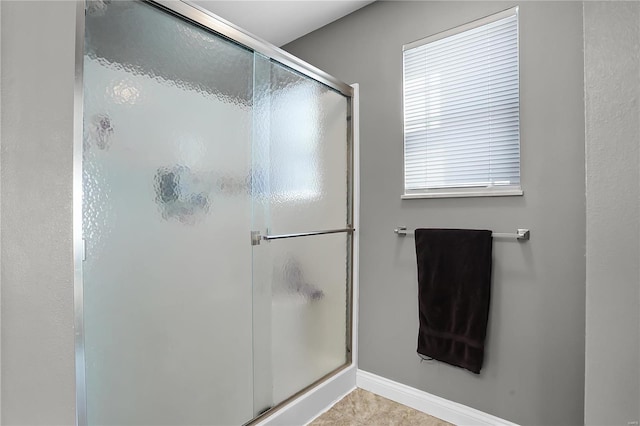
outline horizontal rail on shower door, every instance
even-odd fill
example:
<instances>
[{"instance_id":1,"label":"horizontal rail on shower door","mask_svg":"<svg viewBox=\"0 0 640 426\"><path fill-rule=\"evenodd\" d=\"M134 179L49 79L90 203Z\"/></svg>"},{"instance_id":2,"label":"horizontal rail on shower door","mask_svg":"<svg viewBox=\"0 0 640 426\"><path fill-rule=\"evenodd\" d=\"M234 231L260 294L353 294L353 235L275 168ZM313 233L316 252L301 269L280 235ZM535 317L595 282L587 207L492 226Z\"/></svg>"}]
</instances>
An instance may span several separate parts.
<instances>
[{"instance_id":1,"label":"horizontal rail on shower door","mask_svg":"<svg viewBox=\"0 0 640 426\"><path fill-rule=\"evenodd\" d=\"M352 233L356 230L352 227L338 229L315 231L298 233L275 235L266 235L261 238L267 241L281 239L294 238L308 236L320 235L338 233Z\"/></svg>"}]
</instances>

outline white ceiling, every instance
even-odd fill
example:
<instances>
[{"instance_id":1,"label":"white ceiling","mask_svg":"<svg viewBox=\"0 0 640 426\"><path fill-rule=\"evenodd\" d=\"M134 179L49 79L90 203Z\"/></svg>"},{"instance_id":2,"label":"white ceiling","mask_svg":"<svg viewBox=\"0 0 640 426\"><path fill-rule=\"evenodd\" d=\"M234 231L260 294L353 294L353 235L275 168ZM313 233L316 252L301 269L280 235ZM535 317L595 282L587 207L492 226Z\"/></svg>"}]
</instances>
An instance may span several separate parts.
<instances>
[{"instance_id":1,"label":"white ceiling","mask_svg":"<svg viewBox=\"0 0 640 426\"><path fill-rule=\"evenodd\" d=\"M355 0L294 0L282 1L260 0L194 0L193 2L253 34L277 46L281 46L342 17L374 1Z\"/></svg>"}]
</instances>

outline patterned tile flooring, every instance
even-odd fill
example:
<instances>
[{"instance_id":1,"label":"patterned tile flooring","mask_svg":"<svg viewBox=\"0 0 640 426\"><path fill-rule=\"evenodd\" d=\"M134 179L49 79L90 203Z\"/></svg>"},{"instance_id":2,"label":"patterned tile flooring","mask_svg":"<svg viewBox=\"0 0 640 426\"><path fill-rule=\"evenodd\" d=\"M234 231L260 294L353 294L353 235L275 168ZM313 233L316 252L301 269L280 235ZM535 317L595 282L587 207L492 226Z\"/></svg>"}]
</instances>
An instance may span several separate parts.
<instances>
[{"instance_id":1,"label":"patterned tile flooring","mask_svg":"<svg viewBox=\"0 0 640 426\"><path fill-rule=\"evenodd\" d=\"M357 388L337 403L328 411L309 424L309 426L455 426L449 423L369 392L362 389Z\"/></svg>"}]
</instances>

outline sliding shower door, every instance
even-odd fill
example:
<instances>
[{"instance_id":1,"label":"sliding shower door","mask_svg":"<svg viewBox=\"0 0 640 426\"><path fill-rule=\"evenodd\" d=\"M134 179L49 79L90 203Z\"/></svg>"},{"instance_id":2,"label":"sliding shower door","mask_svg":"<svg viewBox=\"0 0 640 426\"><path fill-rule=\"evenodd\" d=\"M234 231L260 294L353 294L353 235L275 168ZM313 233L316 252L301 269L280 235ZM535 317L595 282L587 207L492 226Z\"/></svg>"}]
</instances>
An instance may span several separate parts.
<instances>
[{"instance_id":1,"label":"sliding shower door","mask_svg":"<svg viewBox=\"0 0 640 426\"><path fill-rule=\"evenodd\" d=\"M78 376L78 417L80 425L241 425L300 392L350 362L350 322L352 259L350 97L206 27L214 18L195 19L202 13L183 3L167 3L161 7L150 1L93 1L86 4L83 70L82 194L84 258L78 285L80 321L78 363L86 368ZM189 10L189 20L166 8Z\"/></svg>"},{"instance_id":2,"label":"sliding shower door","mask_svg":"<svg viewBox=\"0 0 640 426\"><path fill-rule=\"evenodd\" d=\"M253 402L252 292L250 231L251 225L251 197L250 184L254 53L148 4L130 1L87 4L84 73L84 147L83 168L85 261L83 265L87 417L88 424L134 425L241 424L254 417Z\"/></svg>"},{"instance_id":3,"label":"sliding shower door","mask_svg":"<svg viewBox=\"0 0 640 426\"><path fill-rule=\"evenodd\" d=\"M263 243L254 246L254 324L255 338L261 342L254 346L269 349L261 356L260 365L256 372L256 402L270 390L271 404L278 404L345 364L349 359L348 351L351 263L350 151L348 141L348 98L324 85L292 70L275 61L256 55L255 73L254 174L257 170L254 203L254 226L263 233Z\"/></svg>"}]
</instances>

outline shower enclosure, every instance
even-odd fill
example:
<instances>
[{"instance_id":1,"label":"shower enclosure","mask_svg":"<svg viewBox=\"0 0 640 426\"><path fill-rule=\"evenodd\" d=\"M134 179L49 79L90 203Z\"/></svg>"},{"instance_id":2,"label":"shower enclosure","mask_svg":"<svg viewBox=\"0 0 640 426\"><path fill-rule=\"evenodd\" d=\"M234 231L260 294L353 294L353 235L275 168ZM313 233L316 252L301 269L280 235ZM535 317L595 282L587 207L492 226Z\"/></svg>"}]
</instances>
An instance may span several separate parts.
<instances>
[{"instance_id":1,"label":"shower enclosure","mask_svg":"<svg viewBox=\"0 0 640 426\"><path fill-rule=\"evenodd\" d=\"M82 83L82 141L76 141L76 199L83 215L75 219L83 255L76 259L77 367L78 424L142 424L165 425L200 424L245 424L350 364L353 213L351 87L187 3L173 2L121 1L90 1L79 23L79 79Z\"/></svg>"}]
</instances>

